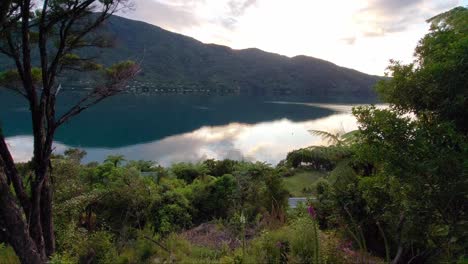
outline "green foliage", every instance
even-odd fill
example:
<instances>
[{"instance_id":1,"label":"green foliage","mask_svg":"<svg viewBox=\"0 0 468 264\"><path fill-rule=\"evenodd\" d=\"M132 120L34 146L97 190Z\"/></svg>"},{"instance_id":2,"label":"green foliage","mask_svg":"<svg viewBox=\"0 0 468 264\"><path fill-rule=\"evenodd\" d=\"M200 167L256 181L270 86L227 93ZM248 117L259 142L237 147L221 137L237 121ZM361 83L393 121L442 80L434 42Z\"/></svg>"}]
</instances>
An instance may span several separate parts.
<instances>
[{"instance_id":1,"label":"green foliage","mask_svg":"<svg viewBox=\"0 0 468 264\"><path fill-rule=\"evenodd\" d=\"M75 148L71 148L64 151L64 153L65 157L71 160L79 163L86 155L87 154L86 151L79 149Z\"/></svg>"},{"instance_id":2,"label":"green foliage","mask_svg":"<svg viewBox=\"0 0 468 264\"><path fill-rule=\"evenodd\" d=\"M266 212L273 213L273 211L283 212L285 210L287 203L288 193L285 188L280 174L274 171L271 167L264 163L252 163L242 162L237 165L234 173L238 186L238 190L236 194L236 199L237 211L243 211L246 217L250 221L254 220L258 214L262 214Z\"/></svg>"},{"instance_id":3,"label":"green foliage","mask_svg":"<svg viewBox=\"0 0 468 264\"><path fill-rule=\"evenodd\" d=\"M19 74L17 70L8 70L0 73L0 85L5 87L6 86L11 86L16 87L21 85L21 80Z\"/></svg>"},{"instance_id":4,"label":"green foliage","mask_svg":"<svg viewBox=\"0 0 468 264\"><path fill-rule=\"evenodd\" d=\"M116 261L118 254L114 242L114 237L111 233L104 231L88 232L87 230L80 228L75 228L71 222L67 228L66 232L58 232L58 235L63 236L59 240L59 249L57 254L51 259L52 263L88 263L89 261L93 261L93 263L103 263L101 264L113 263Z\"/></svg>"},{"instance_id":5,"label":"green foliage","mask_svg":"<svg viewBox=\"0 0 468 264\"><path fill-rule=\"evenodd\" d=\"M415 51L416 60L413 64L404 65L398 62L394 62L388 67L393 78L383 81L376 88L384 101L389 103L401 113L414 112L422 122L426 120L433 123L435 118L440 122L454 122L457 129L466 133L468 129L468 121L466 123L468 90L465 88L468 81L468 27L468 10L463 7L459 7L428 20L431 24L430 32L420 41Z\"/></svg>"},{"instance_id":6,"label":"green foliage","mask_svg":"<svg viewBox=\"0 0 468 264\"><path fill-rule=\"evenodd\" d=\"M232 214L235 203L235 194L237 191L237 183L235 178L231 175L228 174L210 181L207 183L200 181L196 181L190 186L191 190L191 200L192 206L195 210L193 219L194 223L200 223L202 222L220 218L226 219Z\"/></svg>"},{"instance_id":7,"label":"green foliage","mask_svg":"<svg viewBox=\"0 0 468 264\"><path fill-rule=\"evenodd\" d=\"M113 241L113 236L105 231L99 231L90 235L85 242L83 246L84 251L80 258L80 262L84 262L84 260L88 259L88 256L92 255L95 262L98 263L115 263L117 256L117 252L114 246Z\"/></svg>"},{"instance_id":8,"label":"green foliage","mask_svg":"<svg viewBox=\"0 0 468 264\"><path fill-rule=\"evenodd\" d=\"M228 170L234 173L215 177L206 175L207 171L205 164L176 164L169 169L170 174L182 178L172 177L155 178L142 175L143 172L169 173L166 169L147 161L128 161L125 166L119 166L122 156L112 156L105 162L100 164L84 165L79 162L86 154L76 149L66 150L65 156L55 156L53 160L54 216L56 227L57 253L52 259L53 263L74 263L91 259L97 263L105 263L109 261L121 263L140 263L151 262L155 257L170 260L172 256L153 242L156 241L165 247L171 247L166 243L175 243L173 234L198 224L215 219L228 223L244 209L248 221L243 227L257 225L261 219L279 217L278 213L286 208L287 196L280 173L267 164L242 162L216 162L220 164L230 164L234 166ZM177 242L182 249L173 248L181 262L200 261L204 260L216 262L221 256L219 252ZM20 172L25 175L30 174L30 165L21 163ZM180 175L198 175L186 177ZM234 230L236 225L230 225ZM190 248L185 251L184 247Z\"/></svg>"},{"instance_id":9,"label":"green foliage","mask_svg":"<svg viewBox=\"0 0 468 264\"><path fill-rule=\"evenodd\" d=\"M390 226L397 227L402 214L404 219L402 234L403 243L413 244L425 250L435 250L444 247L449 255L460 249L455 241L463 240L465 235L460 230L465 228L464 222L466 207L465 199L467 194L468 186L466 179L466 161L468 157L466 136L456 132L456 128L451 124L438 121L434 123L423 120L412 121L407 118L398 116L395 112L370 108L354 110L358 120L362 125L362 143L356 147L358 158L376 165L376 169L371 178L365 177L360 180L360 187L363 197L366 201L368 210L377 220L385 219ZM436 230L448 230L440 233ZM400 238L394 237L394 242Z\"/></svg>"},{"instance_id":10,"label":"green foliage","mask_svg":"<svg viewBox=\"0 0 468 264\"><path fill-rule=\"evenodd\" d=\"M345 258L344 253L339 249L338 240L333 234L326 234L319 231L317 227L317 223L305 212L305 216L297 218L288 225L278 229L265 231L257 238L252 241L247 252L248 258L246 263L348 263Z\"/></svg>"},{"instance_id":11,"label":"green foliage","mask_svg":"<svg viewBox=\"0 0 468 264\"><path fill-rule=\"evenodd\" d=\"M239 162L232 160L227 159L223 160L219 160L209 159L203 162L203 163L206 167L208 170L208 174L217 177L222 176L228 174L232 174L235 169L236 164Z\"/></svg>"},{"instance_id":12,"label":"green foliage","mask_svg":"<svg viewBox=\"0 0 468 264\"><path fill-rule=\"evenodd\" d=\"M13 249L10 247L2 243L0 243L0 264L19 264L20 262Z\"/></svg>"},{"instance_id":13,"label":"green foliage","mask_svg":"<svg viewBox=\"0 0 468 264\"><path fill-rule=\"evenodd\" d=\"M152 220L152 224L154 231L159 233L163 235L167 235L173 232L176 232L191 225L191 210L190 204L187 198L180 194L174 191L168 191L161 195L161 197L154 202L151 208Z\"/></svg>"},{"instance_id":14,"label":"green foliage","mask_svg":"<svg viewBox=\"0 0 468 264\"><path fill-rule=\"evenodd\" d=\"M370 251L392 261L447 262L461 257L466 249L467 231L467 209L468 182L466 178L466 162L468 158L468 141L466 137L467 59L468 41L467 37L468 11L464 8L457 8L431 19L431 31L420 42L415 52L416 63L404 65L394 61L389 68L393 77L383 81L376 87L384 101L391 104L389 109L378 109L374 106L358 107L353 110L359 124L359 131L352 145L348 147L349 155L336 159L327 182L317 185L318 203L317 210L322 227L342 226L345 233L361 251ZM398 248L402 253L397 256Z\"/></svg>"},{"instance_id":15,"label":"green foliage","mask_svg":"<svg viewBox=\"0 0 468 264\"><path fill-rule=\"evenodd\" d=\"M118 167L125 161L125 157L122 155L109 155L105 160L104 162L107 163L109 163L114 165L114 167Z\"/></svg>"},{"instance_id":16,"label":"green foliage","mask_svg":"<svg viewBox=\"0 0 468 264\"><path fill-rule=\"evenodd\" d=\"M320 252L319 238L318 229L316 221L308 217L296 219L296 222L292 226L293 230L292 231L294 238L291 242L291 246L293 254L298 258L299 262L304 263L321 263Z\"/></svg>"},{"instance_id":17,"label":"green foliage","mask_svg":"<svg viewBox=\"0 0 468 264\"><path fill-rule=\"evenodd\" d=\"M86 71L97 71L103 69L103 66L90 59L84 59L79 56L80 55L74 54L67 54L62 57L61 62L64 68L71 70Z\"/></svg>"},{"instance_id":18,"label":"green foliage","mask_svg":"<svg viewBox=\"0 0 468 264\"><path fill-rule=\"evenodd\" d=\"M196 178L207 175L208 170L204 164L181 163L176 163L171 166L170 171L174 174L176 178L181 179L189 183L190 183L196 179Z\"/></svg>"},{"instance_id":19,"label":"green foliage","mask_svg":"<svg viewBox=\"0 0 468 264\"><path fill-rule=\"evenodd\" d=\"M104 74L105 78L111 85L114 84L118 84L132 76L135 76L136 74L139 70L139 65L138 65L133 61L128 60L126 61L120 62L113 65L105 69Z\"/></svg>"},{"instance_id":20,"label":"green foliage","mask_svg":"<svg viewBox=\"0 0 468 264\"><path fill-rule=\"evenodd\" d=\"M325 147L310 147L292 151L293 152L288 153L286 160L288 166L295 168L302 166L310 167L316 170L331 171L335 167L337 162L347 157L351 154L348 147L339 145L335 146Z\"/></svg>"},{"instance_id":21,"label":"green foliage","mask_svg":"<svg viewBox=\"0 0 468 264\"><path fill-rule=\"evenodd\" d=\"M156 167L156 163L152 161L147 161L141 160L135 161L131 160L133 161L129 161L126 166L129 168L133 168L132 167L142 172L145 172L160 171L158 170L163 167L157 166Z\"/></svg>"},{"instance_id":22,"label":"green foliage","mask_svg":"<svg viewBox=\"0 0 468 264\"><path fill-rule=\"evenodd\" d=\"M21 78L17 70L5 70L7 71L0 72L0 87L4 87L17 89L21 87L22 87L22 83ZM32 80L35 85L41 85L42 77L41 79L42 74L40 68L33 67L31 71L32 75Z\"/></svg>"}]
</instances>

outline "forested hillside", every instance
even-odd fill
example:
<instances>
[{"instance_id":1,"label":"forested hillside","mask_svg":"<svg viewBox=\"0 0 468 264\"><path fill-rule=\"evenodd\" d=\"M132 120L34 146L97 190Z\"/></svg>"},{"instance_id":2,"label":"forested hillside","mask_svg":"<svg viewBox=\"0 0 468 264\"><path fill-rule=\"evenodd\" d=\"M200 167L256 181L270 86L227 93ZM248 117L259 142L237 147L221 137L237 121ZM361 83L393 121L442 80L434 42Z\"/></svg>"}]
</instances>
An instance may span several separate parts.
<instances>
[{"instance_id":1,"label":"forested hillside","mask_svg":"<svg viewBox=\"0 0 468 264\"><path fill-rule=\"evenodd\" d=\"M85 49L80 51L80 58L99 56L99 62L108 65L119 61L131 59L141 63L142 72L137 79L131 86L133 90L172 92L179 90L202 92L216 92L267 94L273 93L286 94L316 94L320 95L349 94L370 96L374 95L372 87L379 78L353 70L341 67L329 62L311 57L299 56L291 58L272 53L268 53L258 49L233 50L229 47L211 44L205 44L189 37L167 31L159 27L142 22L131 20L116 16L111 16L99 33L113 43L113 48L96 51L96 49ZM93 76L74 73L65 76L67 80L63 81L64 87L78 86L85 89ZM14 67L11 60L2 59L0 61L0 69L4 70Z\"/></svg>"}]
</instances>

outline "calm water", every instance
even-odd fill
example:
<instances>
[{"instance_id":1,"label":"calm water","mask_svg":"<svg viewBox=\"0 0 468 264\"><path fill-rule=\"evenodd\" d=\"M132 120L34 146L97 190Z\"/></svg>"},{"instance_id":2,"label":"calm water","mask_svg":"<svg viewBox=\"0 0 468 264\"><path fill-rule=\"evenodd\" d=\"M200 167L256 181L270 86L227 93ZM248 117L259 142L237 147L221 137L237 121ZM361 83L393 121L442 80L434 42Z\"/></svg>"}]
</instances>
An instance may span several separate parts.
<instances>
[{"instance_id":1,"label":"calm water","mask_svg":"<svg viewBox=\"0 0 468 264\"><path fill-rule=\"evenodd\" d=\"M227 158L265 161L274 164L284 158L289 151L306 146L321 144L321 139L310 134L307 130L316 129L331 131L342 130L348 131L356 128L355 120L350 114L350 110L353 105L371 102L357 98L257 97L237 96L172 95L133 95L125 94L110 99L83 113L59 129L56 136L55 148L58 153L69 147L78 147L86 150L88 154L84 161L102 161L109 154L123 154L128 159L137 159L152 160L164 165L180 161L197 161L208 158L222 159ZM0 119L9 144L17 161L25 161L31 158L32 146L31 129L28 108L25 101L20 97L4 92L0 92ZM80 97L79 93L63 92L59 99L59 111L63 111Z\"/></svg>"}]
</instances>

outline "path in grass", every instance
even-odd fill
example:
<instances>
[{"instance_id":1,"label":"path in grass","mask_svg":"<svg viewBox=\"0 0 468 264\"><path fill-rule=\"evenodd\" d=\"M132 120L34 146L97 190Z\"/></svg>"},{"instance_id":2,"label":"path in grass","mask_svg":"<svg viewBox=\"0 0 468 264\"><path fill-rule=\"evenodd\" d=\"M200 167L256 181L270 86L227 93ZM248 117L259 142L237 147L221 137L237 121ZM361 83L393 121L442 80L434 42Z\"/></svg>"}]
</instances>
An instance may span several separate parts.
<instances>
[{"instance_id":1,"label":"path in grass","mask_svg":"<svg viewBox=\"0 0 468 264\"><path fill-rule=\"evenodd\" d=\"M296 172L293 176L284 178L285 185L287 189L292 197L300 197L314 195L315 193L315 183L321 178L325 177L326 173L303 169ZM304 188L311 189L307 192L303 192Z\"/></svg>"}]
</instances>

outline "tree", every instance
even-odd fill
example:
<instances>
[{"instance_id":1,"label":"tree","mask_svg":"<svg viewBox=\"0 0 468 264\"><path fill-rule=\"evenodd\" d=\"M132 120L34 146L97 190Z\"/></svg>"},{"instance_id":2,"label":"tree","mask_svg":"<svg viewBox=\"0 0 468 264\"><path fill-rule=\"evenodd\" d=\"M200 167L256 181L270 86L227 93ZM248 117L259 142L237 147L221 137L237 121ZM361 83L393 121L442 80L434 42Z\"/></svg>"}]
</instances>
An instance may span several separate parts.
<instances>
[{"instance_id":1,"label":"tree","mask_svg":"<svg viewBox=\"0 0 468 264\"><path fill-rule=\"evenodd\" d=\"M81 58L78 54L86 47L102 48L110 47L110 42L96 31L116 10L129 7L128 0L47 0L40 1L24 0L10 1L2 1L2 10L5 14L0 29L0 52L9 57L16 67L0 74L0 85L17 93L25 98L28 103L31 115L34 150L31 164L33 173L29 186L25 185L7 145L3 133L0 132L0 165L2 169L0 175L0 237L12 246L23 263L44 263L55 251L54 227L52 218L51 164L52 144L56 130L71 118L108 97L115 95L126 89L128 83L139 71L139 66L131 61L124 62L105 68L95 62L93 56ZM82 72L93 71L99 76L91 91L59 116L56 110L57 96L60 90L60 81L63 74L70 71Z\"/></svg>"},{"instance_id":2,"label":"tree","mask_svg":"<svg viewBox=\"0 0 468 264\"><path fill-rule=\"evenodd\" d=\"M104 162L113 164L115 168L119 167L125 160L124 156L122 155L109 155Z\"/></svg>"},{"instance_id":3,"label":"tree","mask_svg":"<svg viewBox=\"0 0 468 264\"><path fill-rule=\"evenodd\" d=\"M357 219L371 232L371 228L384 234L388 258L392 257L395 264L404 261L427 262L452 262L466 250L467 232L466 234L468 182L466 176L468 153L467 135L468 59L468 8L458 7L428 20L431 24L430 32L420 42L415 51L415 62L405 65L394 61L389 68L393 77L378 84L377 89L385 102L390 103L390 109L377 109L373 107L359 107L352 110L359 123L358 143L353 146L356 154L357 163L371 164L373 168L368 174L359 173L353 193L360 195L350 203L366 210L351 215Z\"/></svg>"},{"instance_id":4,"label":"tree","mask_svg":"<svg viewBox=\"0 0 468 264\"><path fill-rule=\"evenodd\" d=\"M65 158L66 157L75 162L80 163L82 159L86 156L87 152L84 150L83 150L76 148L71 148L64 151Z\"/></svg>"},{"instance_id":5,"label":"tree","mask_svg":"<svg viewBox=\"0 0 468 264\"><path fill-rule=\"evenodd\" d=\"M468 79L468 9L463 7L458 7L427 20L431 23L430 32L419 43L415 51L415 62L405 65L393 60L389 68L392 78L380 82L376 87L383 101L390 103L393 109L401 113L415 113L419 120L431 122L453 122L458 130L467 133L468 129L468 101L468 91L467 87Z\"/></svg>"}]
</instances>

